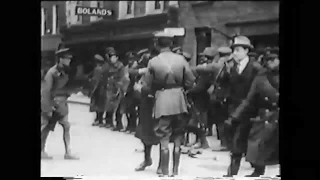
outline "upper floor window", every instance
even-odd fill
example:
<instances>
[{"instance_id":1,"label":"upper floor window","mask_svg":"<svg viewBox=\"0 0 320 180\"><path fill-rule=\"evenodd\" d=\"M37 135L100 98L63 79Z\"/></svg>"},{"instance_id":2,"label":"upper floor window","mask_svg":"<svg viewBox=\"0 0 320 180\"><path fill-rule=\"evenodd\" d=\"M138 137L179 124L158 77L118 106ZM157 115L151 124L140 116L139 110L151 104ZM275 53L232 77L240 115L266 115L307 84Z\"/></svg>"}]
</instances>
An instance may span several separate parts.
<instances>
[{"instance_id":1,"label":"upper floor window","mask_svg":"<svg viewBox=\"0 0 320 180\"><path fill-rule=\"evenodd\" d=\"M174 5L178 6L179 5L179 1L169 1L168 5L169 4L171 6L176 6Z\"/></svg>"},{"instance_id":2,"label":"upper floor window","mask_svg":"<svg viewBox=\"0 0 320 180\"><path fill-rule=\"evenodd\" d=\"M53 15L52 18L53 18L52 21L53 19L52 24L53 22L52 27L52 34L56 34L59 33L59 16L58 18L59 12L58 14L59 10L59 6L58 5L54 5L52 9L53 14L51 15Z\"/></svg>"},{"instance_id":3,"label":"upper floor window","mask_svg":"<svg viewBox=\"0 0 320 180\"><path fill-rule=\"evenodd\" d=\"M146 14L160 13L163 12L164 6L164 1L146 1Z\"/></svg>"},{"instance_id":4,"label":"upper floor window","mask_svg":"<svg viewBox=\"0 0 320 180\"><path fill-rule=\"evenodd\" d=\"M134 1L119 1L119 19L130 18L134 16Z\"/></svg>"}]
</instances>

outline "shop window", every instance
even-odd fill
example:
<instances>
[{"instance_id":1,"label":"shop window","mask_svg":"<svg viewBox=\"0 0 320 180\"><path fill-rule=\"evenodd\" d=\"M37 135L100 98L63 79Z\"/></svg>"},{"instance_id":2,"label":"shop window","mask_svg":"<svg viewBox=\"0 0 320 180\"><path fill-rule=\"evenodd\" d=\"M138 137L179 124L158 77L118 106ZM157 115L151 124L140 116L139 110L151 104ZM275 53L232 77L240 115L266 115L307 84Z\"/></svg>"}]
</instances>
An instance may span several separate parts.
<instances>
[{"instance_id":1,"label":"shop window","mask_svg":"<svg viewBox=\"0 0 320 180\"><path fill-rule=\"evenodd\" d=\"M52 29L52 34L56 34L59 33L59 22L58 24L59 20L59 16L58 18L59 12L58 14L59 10L59 6L58 5L54 5L52 9L53 11L53 17L52 17L53 19L52 24L53 22L52 26L53 24Z\"/></svg>"},{"instance_id":2,"label":"shop window","mask_svg":"<svg viewBox=\"0 0 320 180\"><path fill-rule=\"evenodd\" d=\"M149 14L162 13L164 8L164 1L146 1L146 14Z\"/></svg>"},{"instance_id":3,"label":"shop window","mask_svg":"<svg viewBox=\"0 0 320 180\"><path fill-rule=\"evenodd\" d=\"M41 34L42 36L45 35L46 27L46 12L45 8L41 8Z\"/></svg>"},{"instance_id":4,"label":"shop window","mask_svg":"<svg viewBox=\"0 0 320 180\"><path fill-rule=\"evenodd\" d=\"M134 1L119 1L119 19L131 18L134 17Z\"/></svg>"}]
</instances>

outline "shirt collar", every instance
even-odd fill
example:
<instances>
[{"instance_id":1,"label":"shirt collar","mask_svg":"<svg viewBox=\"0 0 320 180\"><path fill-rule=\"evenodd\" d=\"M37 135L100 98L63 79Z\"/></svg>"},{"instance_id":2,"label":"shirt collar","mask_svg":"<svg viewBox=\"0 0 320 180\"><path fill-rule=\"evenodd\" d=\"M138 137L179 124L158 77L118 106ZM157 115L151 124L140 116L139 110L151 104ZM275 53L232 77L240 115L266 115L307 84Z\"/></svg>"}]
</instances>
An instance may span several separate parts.
<instances>
[{"instance_id":1,"label":"shirt collar","mask_svg":"<svg viewBox=\"0 0 320 180\"><path fill-rule=\"evenodd\" d=\"M161 54L163 52L171 52L170 48L168 47L166 48L161 48L160 50Z\"/></svg>"},{"instance_id":2,"label":"shirt collar","mask_svg":"<svg viewBox=\"0 0 320 180\"><path fill-rule=\"evenodd\" d=\"M239 66L244 67L246 66L249 61L249 57L248 56L239 62Z\"/></svg>"}]
</instances>

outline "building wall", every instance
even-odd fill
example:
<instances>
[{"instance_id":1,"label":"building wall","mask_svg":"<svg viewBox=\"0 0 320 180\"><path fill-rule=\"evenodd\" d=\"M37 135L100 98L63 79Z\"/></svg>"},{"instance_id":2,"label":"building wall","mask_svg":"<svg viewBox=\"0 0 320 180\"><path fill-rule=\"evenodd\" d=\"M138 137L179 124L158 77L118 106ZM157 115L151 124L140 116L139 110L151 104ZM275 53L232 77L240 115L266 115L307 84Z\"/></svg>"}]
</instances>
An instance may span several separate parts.
<instances>
[{"instance_id":1,"label":"building wall","mask_svg":"<svg viewBox=\"0 0 320 180\"><path fill-rule=\"evenodd\" d=\"M277 18L279 17L279 1L214 1L209 3L207 2L201 3L197 5L194 5L195 1L179 1L180 7L180 26L186 27L186 36L184 40L183 49L189 53L193 54L193 63L195 63L196 53L196 39L194 27L212 26L225 33L231 35L237 31L237 28L227 28L224 24L231 22L253 21L258 20L265 20ZM218 32L212 30L212 42L211 46L219 46L230 43L228 42L230 41ZM258 30L256 31L261 31L261 28L252 28ZM254 34L260 32L254 32L250 31L250 33ZM269 28L267 26L263 29Z\"/></svg>"},{"instance_id":2,"label":"building wall","mask_svg":"<svg viewBox=\"0 0 320 180\"><path fill-rule=\"evenodd\" d=\"M53 20L53 7L54 5L58 5L58 13L59 25L60 27L66 24L66 8L65 1L41 1L41 8L45 8L47 12L46 20L47 24L47 29L50 29L52 34ZM57 31L57 34L59 34L59 31ZM49 34L51 33L47 34L45 35L51 35Z\"/></svg>"}]
</instances>

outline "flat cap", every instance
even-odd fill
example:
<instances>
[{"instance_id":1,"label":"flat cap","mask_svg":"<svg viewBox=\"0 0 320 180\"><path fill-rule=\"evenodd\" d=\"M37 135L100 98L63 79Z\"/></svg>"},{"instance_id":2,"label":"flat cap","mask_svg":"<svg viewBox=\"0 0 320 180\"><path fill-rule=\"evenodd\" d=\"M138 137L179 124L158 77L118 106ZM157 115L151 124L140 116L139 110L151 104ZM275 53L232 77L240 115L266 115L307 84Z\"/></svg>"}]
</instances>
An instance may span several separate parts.
<instances>
[{"instance_id":1,"label":"flat cap","mask_svg":"<svg viewBox=\"0 0 320 180\"><path fill-rule=\"evenodd\" d=\"M190 54L186 52L182 52L182 55L187 59L191 59L191 55Z\"/></svg>"},{"instance_id":2,"label":"flat cap","mask_svg":"<svg viewBox=\"0 0 320 180\"><path fill-rule=\"evenodd\" d=\"M146 48L144 49L143 49L137 52L137 56L138 54L139 56L143 54L148 52L150 50Z\"/></svg>"},{"instance_id":3,"label":"flat cap","mask_svg":"<svg viewBox=\"0 0 320 180\"><path fill-rule=\"evenodd\" d=\"M218 52L224 54L231 54L232 52L231 48L226 46L225 46L218 48Z\"/></svg>"},{"instance_id":4,"label":"flat cap","mask_svg":"<svg viewBox=\"0 0 320 180\"><path fill-rule=\"evenodd\" d=\"M159 32L155 32L154 35L156 37L161 38L159 37L173 38L174 36L174 35L168 32L162 31L157 31Z\"/></svg>"},{"instance_id":5,"label":"flat cap","mask_svg":"<svg viewBox=\"0 0 320 180\"><path fill-rule=\"evenodd\" d=\"M218 53L218 52L215 48L211 47L206 47L203 53L205 56L213 57L217 55Z\"/></svg>"},{"instance_id":6,"label":"flat cap","mask_svg":"<svg viewBox=\"0 0 320 180\"><path fill-rule=\"evenodd\" d=\"M57 50L55 53L56 56L62 56L66 57L71 58L73 57L71 53L70 54L70 49L68 48L64 48Z\"/></svg>"},{"instance_id":7,"label":"flat cap","mask_svg":"<svg viewBox=\"0 0 320 180\"><path fill-rule=\"evenodd\" d=\"M94 56L94 59L98 61L102 61L103 63L104 59L101 55L97 54Z\"/></svg>"}]
</instances>

